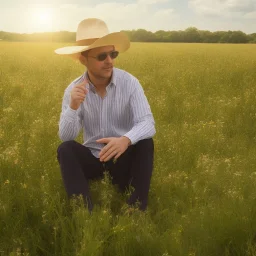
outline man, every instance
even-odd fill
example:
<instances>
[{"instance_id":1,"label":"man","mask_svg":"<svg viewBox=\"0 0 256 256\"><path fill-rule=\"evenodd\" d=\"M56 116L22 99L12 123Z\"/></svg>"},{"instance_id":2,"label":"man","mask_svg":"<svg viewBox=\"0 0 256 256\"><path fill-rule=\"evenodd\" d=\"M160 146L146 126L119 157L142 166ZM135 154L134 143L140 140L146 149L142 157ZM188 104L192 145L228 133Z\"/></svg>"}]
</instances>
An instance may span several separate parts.
<instances>
[{"instance_id":1,"label":"man","mask_svg":"<svg viewBox=\"0 0 256 256\"><path fill-rule=\"evenodd\" d=\"M122 32L109 33L106 24L100 19L84 19L78 26L76 37L77 46L73 46L57 49L55 53L70 56L78 60L87 67L87 72L72 82L65 90L59 124L59 136L63 143L58 147L57 154L66 191L69 197L81 194L90 212L94 209L90 195L88 180L102 177L105 170L109 171L113 184L117 184L123 193L131 185L135 189L126 203L133 206L138 200L140 210L144 211L147 207L149 189L153 166L154 143L152 138L155 133L154 120L149 105L139 81L133 76L127 72L114 67L114 60L120 52L126 51L130 45L129 38ZM83 127L84 144L77 143L75 139Z\"/></svg>"}]
</instances>

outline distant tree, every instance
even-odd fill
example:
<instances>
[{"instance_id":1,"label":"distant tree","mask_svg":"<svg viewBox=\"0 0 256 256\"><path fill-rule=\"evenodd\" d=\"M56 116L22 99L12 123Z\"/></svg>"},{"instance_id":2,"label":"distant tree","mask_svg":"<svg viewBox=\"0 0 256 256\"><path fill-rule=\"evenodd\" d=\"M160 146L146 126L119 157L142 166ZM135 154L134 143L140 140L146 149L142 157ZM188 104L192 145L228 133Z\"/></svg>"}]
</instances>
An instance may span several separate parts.
<instances>
[{"instance_id":1,"label":"distant tree","mask_svg":"<svg viewBox=\"0 0 256 256\"><path fill-rule=\"evenodd\" d=\"M199 32L201 40L201 42L206 43L212 43L213 41L213 33L207 30L203 30L199 31Z\"/></svg>"},{"instance_id":2,"label":"distant tree","mask_svg":"<svg viewBox=\"0 0 256 256\"><path fill-rule=\"evenodd\" d=\"M224 32L222 36L223 37L221 37L219 42L222 43L228 43L230 40L230 36L231 38L232 31L227 31L229 32Z\"/></svg>"},{"instance_id":3,"label":"distant tree","mask_svg":"<svg viewBox=\"0 0 256 256\"><path fill-rule=\"evenodd\" d=\"M155 34L155 40L158 42L168 42L169 40L169 32L167 32L163 30L158 30L160 31L157 31L153 34Z\"/></svg>"},{"instance_id":4,"label":"distant tree","mask_svg":"<svg viewBox=\"0 0 256 256\"><path fill-rule=\"evenodd\" d=\"M248 38L246 34L241 31L233 31L230 36L230 41L228 42L233 43L246 43L248 42Z\"/></svg>"},{"instance_id":5,"label":"distant tree","mask_svg":"<svg viewBox=\"0 0 256 256\"><path fill-rule=\"evenodd\" d=\"M251 43L256 43L256 33L252 33L254 34L251 34L247 36L248 38L248 42Z\"/></svg>"},{"instance_id":6,"label":"distant tree","mask_svg":"<svg viewBox=\"0 0 256 256\"><path fill-rule=\"evenodd\" d=\"M132 30L122 30L129 38L133 42L185 42L194 43L198 42L207 43L256 43L256 33L248 35L241 31L219 31L211 32L207 30L199 30L194 27L190 27L185 30L173 31L169 31L159 30L153 33L144 29ZM75 42L76 38L75 32L64 31L56 32L41 33L25 34L12 33L3 31L0 31L0 38L6 41L33 41L68 42Z\"/></svg>"},{"instance_id":7,"label":"distant tree","mask_svg":"<svg viewBox=\"0 0 256 256\"><path fill-rule=\"evenodd\" d=\"M132 31L126 30L121 30L121 32L125 33L128 37L131 41L132 40L132 36L133 30Z\"/></svg>"},{"instance_id":8,"label":"distant tree","mask_svg":"<svg viewBox=\"0 0 256 256\"><path fill-rule=\"evenodd\" d=\"M144 29L139 29L133 32L132 37L133 41L138 42L142 41L143 42L148 42L152 41L151 42L156 40L155 35L151 32Z\"/></svg>"},{"instance_id":9,"label":"distant tree","mask_svg":"<svg viewBox=\"0 0 256 256\"><path fill-rule=\"evenodd\" d=\"M62 41L69 42L75 42L76 38L76 36L74 32L62 31L58 32L57 32L52 35L52 40L58 42L64 42Z\"/></svg>"},{"instance_id":10,"label":"distant tree","mask_svg":"<svg viewBox=\"0 0 256 256\"><path fill-rule=\"evenodd\" d=\"M184 42L184 32L182 31L170 31L169 36L170 43L171 42Z\"/></svg>"},{"instance_id":11,"label":"distant tree","mask_svg":"<svg viewBox=\"0 0 256 256\"><path fill-rule=\"evenodd\" d=\"M222 37L227 33L224 31L216 31L212 33L211 39L211 43L221 43L221 41Z\"/></svg>"},{"instance_id":12,"label":"distant tree","mask_svg":"<svg viewBox=\"0 0 256 256\"><path fill-rule=\"evenodd\" d=\"M194 27L191 27L187 28L184 32L184 41L187 42L193 43L200 42L202 41L200 33L198 29Z\"/></svg>"},{"instance_id":13,"label":"distant tree","mask_svg":"<svg viewBox=\"0 0 256 256\"><path fill-rule=\"evenodd\" d=\"M248 38L246 34L241 31L227 31L229 32L225 32L225 35L224 33L220 40L221 43L246 43L248 42Z\"/></svg>"}]
</instances>

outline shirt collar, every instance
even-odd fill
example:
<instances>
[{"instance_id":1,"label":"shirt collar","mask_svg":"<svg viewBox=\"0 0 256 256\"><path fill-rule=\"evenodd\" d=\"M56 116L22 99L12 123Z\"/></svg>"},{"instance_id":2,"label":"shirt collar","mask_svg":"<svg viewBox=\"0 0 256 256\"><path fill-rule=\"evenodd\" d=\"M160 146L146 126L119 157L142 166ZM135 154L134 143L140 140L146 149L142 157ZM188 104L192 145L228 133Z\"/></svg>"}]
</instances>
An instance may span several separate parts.
<instances>
[{"instance_id":1,"label":"shirt collar","mask_svg":"<svg viewBox=\"0 0 256 256\"><path fill-rule=\"evenodd\" d=\"M116 75L116 71L114 67L113 68L112 77L110 83L112 83L115 87L117 85L116 80L117 82Z\"/></svg>"},{"instance_id":2,"label":"shirt collar","mask_svg":"<svg viewBox=\"0 0 256 256\"><path fill-rule=\"evenodd\" d=\"M113 68L112 76L109 84L110 85L116 86L116 81L117 81L115 68ZM88 71L85 71L84 75L83 73L83 78L86 78L89 82L90 89L94 90L92 91L95 92L95 88L93 84L89 81L88 75Z\"/></svg>"}]
</instances>

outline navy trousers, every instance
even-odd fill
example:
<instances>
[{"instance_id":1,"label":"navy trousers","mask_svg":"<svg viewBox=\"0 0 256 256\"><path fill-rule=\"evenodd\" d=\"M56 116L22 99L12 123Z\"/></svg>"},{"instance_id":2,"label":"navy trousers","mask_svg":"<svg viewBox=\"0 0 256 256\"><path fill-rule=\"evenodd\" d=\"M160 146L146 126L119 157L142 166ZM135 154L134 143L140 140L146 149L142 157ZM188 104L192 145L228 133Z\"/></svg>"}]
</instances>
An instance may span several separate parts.
<instances>
[{"instance_id":1,"label":"navy trousers","mask_svg":"<svg viewBox=\"0 0 256 256\"><path fill-rule=\"evenodd\" d=\"M130 145L124 153L117 159L116 163L113 163L113 158L105 163L101 161L92 154L90 150L83 145L73 140L64 142L60 144L57 150L57 158L60 166L63 182L68 196L71 197L74 195L82 195L85 203L87 206L90 213L94 207L90 195L88 180L93 179L102 178L105 170L109 171L113 184L117 184L123 193L129 185L133 186L134 190L127 202L130 205L134 205L138 200L140 210L144 211L147 207L148 201L148 195L153 168L154 147L153 138L138 141L135 145Z\"/></svg>"}]
</instances>

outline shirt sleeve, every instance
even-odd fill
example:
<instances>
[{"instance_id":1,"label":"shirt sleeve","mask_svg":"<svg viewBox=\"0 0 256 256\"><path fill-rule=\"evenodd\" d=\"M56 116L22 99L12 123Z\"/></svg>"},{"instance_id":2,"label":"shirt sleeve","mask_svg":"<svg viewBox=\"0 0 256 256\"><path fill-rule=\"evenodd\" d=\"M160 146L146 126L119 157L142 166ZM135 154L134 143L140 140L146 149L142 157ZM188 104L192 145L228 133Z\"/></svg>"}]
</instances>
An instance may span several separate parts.
<instances>
[{"instance_id":1,"label":"shirt sleeve","mask_svg":"<svg viewBox=\"0 0 256 256\"><path fill-rule=\"evenodd\" d=\"M60 139L63 141L66 141L73 140L78 136L83 124L83 118L81 109L82 103L77 110L74 110L69 106L70 102L70 93L71 91L66 89L64 95L62 105L62 111L60 115L59 128L58 134Z\"/></svg>"},{"instance_id":2,"label":"shirt sleeve","mask_svg":"<svg viewBox=\"0 0 256 256\"><path fill-rule=\"evenodd\" d=\"M125 134L123 135L131 140L131 144L135 144L139 141L144 139L151 138L155 135L156 132L155 127L155 122L147 99L145 95L142 87L137 79L135 80L136 86L136 88L132 94L130 100L130 105L133 118L133 122L134 124L131 130Z\"/></svg>"}]
</instances>

